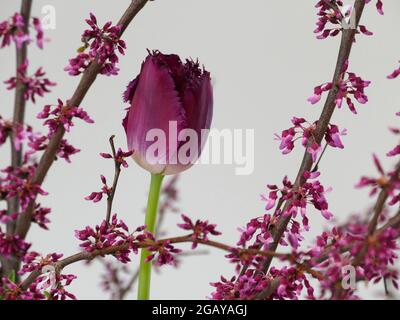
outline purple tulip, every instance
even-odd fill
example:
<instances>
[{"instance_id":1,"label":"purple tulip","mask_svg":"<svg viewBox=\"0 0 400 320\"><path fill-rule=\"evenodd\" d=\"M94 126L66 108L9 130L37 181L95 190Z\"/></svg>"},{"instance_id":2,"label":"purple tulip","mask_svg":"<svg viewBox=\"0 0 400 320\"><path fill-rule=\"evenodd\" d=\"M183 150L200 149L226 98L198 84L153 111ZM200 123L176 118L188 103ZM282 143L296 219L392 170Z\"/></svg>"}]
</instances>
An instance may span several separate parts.
<instances>
[{"instance_id":1,"label":"purple tulip","mask_svg":"<svg viewBox=\"0 0 400 320\"><path fill-rule=\"evenodd\" d=\"M198 158L204 145L211 124L213 109L213 97L210 74L199 66L198 61L187 60L184 64L176 54L165 55L158 51L154 51L149 53L142 65L140 74L129 84L124 94L124 101L131 104L123 123L127 135L128 149L134 151L133 157L139 165L152 173L156 173L166 175L179 173L189 168Z\"/></svg>"}]
</instances>

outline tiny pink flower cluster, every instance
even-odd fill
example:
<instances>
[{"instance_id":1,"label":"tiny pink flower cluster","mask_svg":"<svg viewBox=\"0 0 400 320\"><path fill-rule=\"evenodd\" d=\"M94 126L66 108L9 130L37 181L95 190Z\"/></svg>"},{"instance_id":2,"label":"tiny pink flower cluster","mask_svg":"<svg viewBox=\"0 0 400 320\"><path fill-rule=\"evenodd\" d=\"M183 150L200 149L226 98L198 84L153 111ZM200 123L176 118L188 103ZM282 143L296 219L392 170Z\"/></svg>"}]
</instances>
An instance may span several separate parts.
<instances>
[{"instance_id":1,"label":"tiny pink flower cluster","mask_svg":"<svg viewBox=\"0 0 400 320\"><path fill-rule=\"evenodd\" d=\"M355 114L357 114L354 104L350 96L353 96L359 103L364 104L368 103L368 98L363 91L372 83L370 81L366 81L361 78L354 73L347 72L348 66L348 62L347 60L343 67L341 79L343 79L339 83L333 84L330 82L321 85L314 88L314 95L309 98L308 100L311 104L315 104L319 102L321 98L322 93L329 91L333 88L333 85L337 86L338 92L336 98L336 107L341 108L344 99L345 100L350 110Z\"/></svg>"},{"instance_id":2,"label":"tiny pink flower cluster","mask_svg":"<svg viewBox=\"0 0 400 320\"><path fill-rule=\"evenodd\" d=\"M31 76L27 76L27 70L29 65L29 61L25 60L23 64L18 67L17 73L17 77L12 77L6 81L3 82L8 85L7 89L12 90L16 88L18 83L22 83L25 87L24 94L25 101L30 99L34 104L36 101L35 96L37 95L43 97L45 93L49 93L50 91L49 87L55 86L57 83L52 82L47 78L45 78L46 73L44 72L42 68L37 69L35 73Z\"/></svg>"},{"instance_id":3,"label":"tiny pink flower cluster","mask_svg":"<svg viewBox=\"0 0 400 320\"><path fill-rule=\"evenodd\" d=\"M192 249L196 248L199 240L208 240L208 235L210 234L216 236L221 235L221 232L217 231L216 229L216 225L214 224L209 224L209 222L208 221L204 221L198 220L194 223L193 222L190 218L185 215L182 214L181 216L184 223L178 224L178 228L179 227L185 230L189 230L193 232L192 237L193 241L192 245Z\"/></svg>"},{"instance_id":4,"label":"tiny pink flower cluster","mask_svg":"<svg viewBox=\"0 0 400 320\"><path fill-rule=\"evenodd\" d=\"M20 49L24 43L31 43L31 38L29 35L29 29L27 30L25 22L23 16L19 13L15 13L10 19L2 22L0 22L0 41L2 37L2 40L0 46L2 48L10 45L12 41L15 42L16 46ZM40 19L36 18L32 18L32 23L33 27L36 32L36 43L39 48L43 50L44 35Z\"/></svg>"},{"instance_id":5,"label":"tiny pink flower cluster","mask_svg":"<svg viewBox=\"0 0 400 320\"><path fill-rule=\"evenodd\" d=\"M355 15L354 8L350 7L346 8L342 0L319 0L315 7L319 10L317 14L319 18L316 24L317 26L314 32L317 36L317 39L325 39L330 36L334 37L344 30L344 23L349 24L354 21ZM368 36L374 35L373 33L367 29L365 25L359 25L357 31ZM378 0L378 10L380 14L383 14L382 7L382 2ZM333 27L327 27L329 23ZM367 3L371 0L366 0ZM350 24L349 27L353 27Z\"/></svg>"},{"instance_id":6,"label":"tiny pink flower cluster","mask_svg":"<svg viewBox=\"0 0 400 320\"><path fill-rule=\"evenodd\" d=\"M296 141L300 139L303 147L307 148L307 150L312 156L313 162L316 162L318 155L321 151L321 147L317 142L314 134L317 127L318 121L311 124L303 118L293 117L291 121L294 126L282 131L281 135L275 134L275 140L280 141L279 149L281 150L283 154L288 154L294 149ZM346 129L340 131L338 126L330 123L324 137L328 145L335 148L343 149L344 146L341 140L341 136L345 136L347 133Z\"/></svg>"},{"instance_id":7,"label":"tiny pink flower cluster","mask_svg":"<svg viewBox=\"0 0 400 320\"><path fill-rule=\"evenodd\" d=\"M71 127L75 125L72 120L74 118L78 118L90 124L94 123L94 122L83 108L74 106L65 105L61 99L58 99L58 105L46 105L43 109L37 116L38 119L47 119L42 125L49 127L49 137L53 136L58 129L59 126L63 126L66 131L69 132Z\"/></svg>"},{"instance_id":8,"label":"tiny pink flower cluster","mask_svg":"<svg viewBox=\"0 0 400 320\"><path fill-rule=\"evenodd\" d=\"M114 257L122 263L126 263L130 261L129 255L131 252L137 253L137 248L135 242L139 241L143 241L149 237L147 232L143 232L145 228L144 226L137 228L133 234L129 234L127 225L123 221L118 219L116 214L114 214L110 222L104 221L99 225L94 228L88 226L84 229L75 231L76 238L83 241L79 246L88 252L92 252L96 250L100 250L114 246L124 245L128 243L129 247L125 249L122 249L118 252L114 254Z\"/></svg>"},{"instance_id":9,"label":"tiny pink flower cluster","mask_svg":"<svg viewBox=\"0 0 400 320\"><path fill-rule=\"evenodd\" d=\"M123 55L126 48L126 45L124 41L120 39L122 28L120 25L113 26L111 22L107 22L101 29L97 23L97 19L93 13L90 13L90 19L85 20L92 29L85 30L82 36L82 39L84 46L78 50L79 52L75 58L69 60L69 64L65 69L69 75L76 76L85 71L91 62L97 59L97 62L102 65L101 74L109 76L118 74L119 70L116 65L119 61L116 51ZM87 53L83 52L89 47L89 52Z\"/></svg>"},{"instance_id":10,"label":"tiny pink flower cluster","mask_svg":"<svg viewBox=\"0 0 400 320\"><path fill-rule=\"evenodd\" d=\"M35 200L38 194L43 195L48 195L48 193L42 189L40 185L31 182L35 171L35 167L30 165L14 169L15 168L10 167L0 171L6 175L2 179L2 189L7 190L6 199L10 199L18 195L19 200L22 210L26 210L31 200Z\"/></svg>"}]
</instances>

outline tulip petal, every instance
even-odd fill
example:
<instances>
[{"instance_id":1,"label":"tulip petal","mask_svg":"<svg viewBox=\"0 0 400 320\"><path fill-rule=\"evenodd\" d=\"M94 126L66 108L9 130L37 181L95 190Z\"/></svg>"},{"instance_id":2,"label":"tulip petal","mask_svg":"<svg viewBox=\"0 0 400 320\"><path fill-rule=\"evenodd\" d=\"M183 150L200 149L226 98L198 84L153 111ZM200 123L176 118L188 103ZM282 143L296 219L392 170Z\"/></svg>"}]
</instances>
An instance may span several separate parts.
<instances>
[{"instance_id":1,"label":"tulip petal","mask_svg":"<svg viewBox=\"0 0 400 320\"><path fill-rule=\"evenodd\" d=\"M183 97L183 105L185 110L187 127L196 131L199 138L203 141L199 141L198 149L200 154L206 140L206 136L202 137L202 130L206 129L210 129L213 112L213 93L210 76L208 72L204 71L200 78L192 82L191 85L186 87Z\"/></svg>"},{"instance_id":2,"label":"tulip petal","mask_svg":"<svg viewBox=\"0 0 400 320\"><path fill-rule=\"evenodd\" d=\"M168 67L158 62L156 56L149 55L143 65L139 79L135 85L135 89L131 107L128 112L125 121L125 127L128 139L128 148L135 151L133 158L144 168L153 173L163 173L170 156L176 153L176 150L169 150L169 141L170 137L169 126L169 121L176 121L178 133L185 125L184 111ZM156 142L152 141L146 141L146 136L151 129L159 129L165 134L166 142L164 153L161 149L152 159L148 159L146 153L149 147Z\"/></svg>"}]
</instances>

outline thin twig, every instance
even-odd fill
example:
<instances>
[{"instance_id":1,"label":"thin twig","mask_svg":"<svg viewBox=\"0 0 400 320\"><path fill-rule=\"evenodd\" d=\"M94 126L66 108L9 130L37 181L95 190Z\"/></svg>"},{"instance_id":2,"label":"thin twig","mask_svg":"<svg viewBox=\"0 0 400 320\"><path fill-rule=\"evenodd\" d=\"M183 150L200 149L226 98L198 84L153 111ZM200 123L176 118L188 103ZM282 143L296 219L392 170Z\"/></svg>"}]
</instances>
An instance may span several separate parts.
<instances>
[{"instance_id":1,"label":"thin twig","mask_svg":"<svg viewBox=\"0 0 400 320\"><path fill-rule=\"evenodd\" d=\"M112 154L114 162L114 177L112 186L108 193L107 202L107 206L106 219L107 225L110 221L112 210L113 202L116 191L119 178L121 171L121 165L122 165L117 159L116 148L115 150L114 140L115 136L114 135L109 138L110 147L111 145Z\"/></svg>"}]
</instances>

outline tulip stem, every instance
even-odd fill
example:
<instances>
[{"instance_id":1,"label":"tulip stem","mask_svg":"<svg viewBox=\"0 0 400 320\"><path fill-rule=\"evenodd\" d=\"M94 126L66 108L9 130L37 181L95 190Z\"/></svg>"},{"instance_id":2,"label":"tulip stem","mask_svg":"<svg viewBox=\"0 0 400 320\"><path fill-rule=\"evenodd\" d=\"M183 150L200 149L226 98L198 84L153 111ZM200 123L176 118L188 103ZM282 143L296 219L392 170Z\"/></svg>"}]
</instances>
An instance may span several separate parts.
<instances>
[{"instance_id":1,"label":"tulip stem","mask_svg":"<svg viewBox=\"0 0 400 320\"><path fill-rule=\"evenodd\" d=\"M150 232L155 235L157 216L157 211L161 188L162 182L164 176L159 174L151 174L151 180L145 219L146 230ZM146 262L147 257L150 256L150 252L144 248L141 251L141 256L139 273L138 296L138 300L149 300L150 292L150 286L152 262Z\"/></svg>"}]
</instances>

